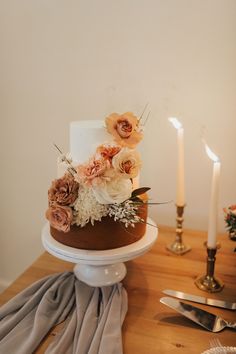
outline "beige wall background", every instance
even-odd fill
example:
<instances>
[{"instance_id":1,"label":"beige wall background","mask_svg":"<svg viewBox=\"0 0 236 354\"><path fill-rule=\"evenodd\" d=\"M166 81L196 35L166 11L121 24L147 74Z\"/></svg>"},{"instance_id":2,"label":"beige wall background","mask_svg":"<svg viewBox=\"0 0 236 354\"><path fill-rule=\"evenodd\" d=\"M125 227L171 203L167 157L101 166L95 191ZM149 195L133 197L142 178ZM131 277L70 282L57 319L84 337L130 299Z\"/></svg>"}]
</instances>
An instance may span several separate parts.
<instances>
[{"instance_id":1,"label":"beige wall background","mask_svg":"<svg viewBox=\"0 0 236 354\"><path fill-rule=\"evenodd\" d=\"M151 198L156 201L175 200L176 162L176 132L167 120L168 116L177 116L183 123L185 130L186 197L187 203L184 226L188 228L207 229L212 163L206 156L201 140L201 129L205 126L205 138L215 153L220 156L222 163L219 209L219 232L224 230L222 207L236 202L235 182L236 178L235 156L236 146L236 106L235 102L236 86L236 0L230 0L89 0L0 0L0 101L1 132L0 141L1 163L1 184L0 283L2 287L15 279L43 250L41 243L41 228L45 222L44 213L47 206L47 190L56 173L56 163L57 153L51 143L56 142L64 151L68 151L69 121L84 119L103 119L108 113L131 111L139 115L148 101L151 114L145 129L145 139L140 147L143 157L143 169L140 184L152 187ZM175 203L150 208L150 215L160 224L175 225Z\"/></svg>"}]
</instances>

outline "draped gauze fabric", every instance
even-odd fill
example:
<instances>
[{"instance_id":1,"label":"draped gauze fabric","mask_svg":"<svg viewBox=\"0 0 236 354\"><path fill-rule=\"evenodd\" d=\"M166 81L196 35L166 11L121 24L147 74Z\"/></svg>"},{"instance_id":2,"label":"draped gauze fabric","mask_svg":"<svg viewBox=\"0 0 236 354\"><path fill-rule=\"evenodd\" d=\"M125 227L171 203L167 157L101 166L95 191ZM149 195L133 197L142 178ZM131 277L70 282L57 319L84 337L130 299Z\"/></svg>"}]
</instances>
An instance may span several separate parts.
<instances>
[{"instance_id":1,"label":"draped gauze fabric","mask_svg":"<svg viewBox=\"0 0 236 354\"><path fill-rule=\"evenodd\" d=\"M61 331L56 335L54 340L45 351L46 354L123 354L121 327L127 311L127 294L121 283L116 284L112 286L100 287L91 287L78 280L72 272L65 272L48 276L36 282L17 295L7 303L0 308L0 354L32 354L37 348L42 340L54 326L64 321Z\"/></svg>"}]
</instances>

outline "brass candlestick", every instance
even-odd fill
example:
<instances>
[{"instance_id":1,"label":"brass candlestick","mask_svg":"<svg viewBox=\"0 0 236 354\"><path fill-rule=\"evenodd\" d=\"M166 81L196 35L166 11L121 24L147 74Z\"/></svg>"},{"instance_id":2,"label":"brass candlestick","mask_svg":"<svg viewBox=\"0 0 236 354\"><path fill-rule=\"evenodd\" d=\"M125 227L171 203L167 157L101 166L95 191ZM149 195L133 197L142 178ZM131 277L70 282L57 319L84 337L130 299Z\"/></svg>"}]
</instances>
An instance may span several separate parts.
<instances>
[{"instance_id":1,"label":"brass candlestick","mask_svg":"<svg viewBox=\"0 0 236 354\"><path fill-rule=\"evenodd\" d=\"M191 250L191 248L192 247L184 245L182 239L183 229L182 227L184 218L183 217L184 209L185 205L181 206L176 205L177 211L177 217L176 219L177 223L176 232L176 236L175 240L172 244L167 246L167 249L176 254L181 255Z\"/></svg>"},{"instance_id":2,"label":"brass candlestick","mask_svg":"<svg viewBox=\"0 0 236 354\"><path fill-rule=\"evenodd\" d=\"M196 285L199 289L212 293L221 291L223 289L224 285L221 280L218 279L214 277L214 271L216 258L215 256L218 248L219 249L220 248L219 243L215 248L211 248L207 247L206 242L205 245L207 248L207 264L206 275L198 277L195 282Z\"/></svg>"}]
</instances>

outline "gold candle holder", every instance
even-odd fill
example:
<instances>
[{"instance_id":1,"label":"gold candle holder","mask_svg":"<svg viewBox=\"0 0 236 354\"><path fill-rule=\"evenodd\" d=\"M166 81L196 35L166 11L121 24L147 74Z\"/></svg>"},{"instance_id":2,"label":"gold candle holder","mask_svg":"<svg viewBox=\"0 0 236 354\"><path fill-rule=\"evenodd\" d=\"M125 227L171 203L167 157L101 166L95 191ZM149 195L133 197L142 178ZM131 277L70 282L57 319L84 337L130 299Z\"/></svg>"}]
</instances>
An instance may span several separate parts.
<instances>
[{"instance_id":1,"label":"gold candle holder","mask_svg":"<svg viewBox=\"0 0 236 354\"><path fill-rule=\"evenodd\" d=\"M172 244L167 246L167 249L173 253L179 255L181 255L191 250L191 247L184 244L182 240L183 229L182 227L184 219L183 217L184 209L185 205L181 206L176 205L177 211L177 217L176 219L177 223L176 232L176 236L175 240Z\"/></svg>"},{"instance_id":2,"label":"gold candle holder","mask_svg":"<svg viewBox=\"0 0 236 354\"><path fill-rule=\"evenodd\" d=\"M215 257L217 250L221 247L219 246L221 245L217 244L216 248L211 248L207 247L207 243L205 242L204 246L205 245L207 249L207 264L206 275L198 277L195 281L195 284L199 289L212 293L221 291L223 289L224 285L221 280L218 279L214 277L214 272L216 257Z\"/></svg>"}]
</instances>

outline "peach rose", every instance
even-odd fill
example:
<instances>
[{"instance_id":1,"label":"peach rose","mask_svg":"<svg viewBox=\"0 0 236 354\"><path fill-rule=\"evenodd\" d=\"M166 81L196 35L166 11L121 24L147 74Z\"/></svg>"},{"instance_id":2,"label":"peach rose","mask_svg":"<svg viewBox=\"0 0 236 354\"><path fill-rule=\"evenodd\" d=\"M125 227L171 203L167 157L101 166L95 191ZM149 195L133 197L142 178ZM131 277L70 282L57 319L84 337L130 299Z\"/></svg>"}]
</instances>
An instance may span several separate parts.
<instances>
[{"instance_id":1,"label":"peach rose","mask_svg":"<svg viewBox=\"0 0 236 354\"><path fill-rule=\"evenodd\" d=\"M114 168L122 177L131 179L136 177L138 175L141 165L141 161L139 153L137 151L126 148L123 148L119 153L114 156L112 160L112 164Z\"/></svg>"},{"instance_id":2,"label":"peach rose","mask_svg":"<svg viewBox=\"0 0 236 354\"><path fill-rule=\"evenodd\" d=\"M231 205L229 208L232 214L236 215L236 205Z\"/></svg>"},{"instance_id":3,"label":"peach rose","mask_svg":"<svg viewBox=\"0 0 236 354\"><path fill-rule=\"evenodd\" d=\"M109 172L111 165L109 161L110 160L104 159L103 158L97 159L94 158L90 160L88 164L80 165L77 168L77 174L80 182L81 182L88 185L98 185L102 183L106 180L109 179Z\"/></svg>"},{"instance_id":4,"label":"peach rose","mask_svg":"<svg viewBox=\"0 0 236 354\"><path fill-rule=\"evenodd\" d=\"M78 195L79 184L74 179L74 177L69 174L65 174L62 178L57 179L53 181L51 187L48 192L49 205L51 205L55 203L57 204L66 206L67 205L73 204L76 199L77 199Z\"/></svg>"},{"instance_id":5,"label":"peach rose","mask_svg":"<svg viewBox=\"0 0 236 354\"><path fill-rule=\"evenodd\" d=\"M51 226L60 231L66 232L70 231L70 226L72 222L73 215L72 210L70 207L57 205L52 205L46 212L46 218L48 219Z\"/></svg>"},{"instance_id":6,"label":"peach rose","mask_svg":"<svg viewBox=\"0 0 236 354\"><path fill-rule=\"evenodd\" d=\"M114 136L115 139L118 144L132 148L136 146L141 140L142 139L142 135L141 131L138 130L138 121L137 117L132 114L134 113L128 112L125 113L121 115L114 113L107 117L105 121L106 123L107 131Z\"/></svg>"},{"instance_id":7,"label":"peach rose","mask_svg":"<svg viewBox=\"0 0 236 354\"><path fill-rule=\"evenodd\" d=\"M121 150L121 147L116 145L107 145L103 144L105 145L101 145L98 147L96 152L102 156L103 158L108 160L111 161L114 156Z\"/></svg>"}]
</instances>

